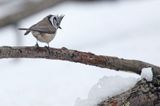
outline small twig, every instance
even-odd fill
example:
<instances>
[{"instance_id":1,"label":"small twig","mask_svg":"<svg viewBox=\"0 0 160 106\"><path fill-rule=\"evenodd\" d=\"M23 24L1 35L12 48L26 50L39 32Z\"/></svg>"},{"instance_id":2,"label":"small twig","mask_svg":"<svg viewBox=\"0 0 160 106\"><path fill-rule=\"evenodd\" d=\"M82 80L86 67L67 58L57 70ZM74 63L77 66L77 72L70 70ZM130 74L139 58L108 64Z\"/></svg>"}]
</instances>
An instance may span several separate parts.
<instances>
[{"instance_id":1,"label":"small twig","mask_svg":"<svg viewBox=\"0 0 160 106\"><path fill-rule=\"evenodd\" d=\"M0 18L0 28L4 27L8 25L16 23L20 21L25 18L30 17L28 16L34 15L39 12L41 12L46 9L50 8L62 2L64 2L64 0L42 0L37 2L25 1L25 2L20 4L21 9L19 9L19 11L14 12L16 13L12 13L4 17Z\"/></svg>"}]
</instances>

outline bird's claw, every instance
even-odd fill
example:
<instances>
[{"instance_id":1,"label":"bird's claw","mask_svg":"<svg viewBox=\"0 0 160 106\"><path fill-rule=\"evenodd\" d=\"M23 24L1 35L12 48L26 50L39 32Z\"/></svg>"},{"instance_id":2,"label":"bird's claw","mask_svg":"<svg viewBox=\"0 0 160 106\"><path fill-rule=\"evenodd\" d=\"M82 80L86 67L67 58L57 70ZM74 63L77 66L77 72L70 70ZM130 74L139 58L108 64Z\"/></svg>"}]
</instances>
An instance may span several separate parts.
<instances>
[{"instance_id":1,"label":"bird's claw","mask_svg":"<svg viewBox=\"0 0 160 106\"><path fill-rule=\"evenodd\" d=\"M35 45L38 49L39 46L37 42Z\"/></svg>"},{"instance_id":2,"label":"bird's claw","mask_svg":"<svg viewBox=\"0 0 160 106\"><path fill-rule=\"evenodd\" d=\"M45 46L45 49L46 47L50 55L50 50L49 46Z\"/></svg>"}]
</instances>

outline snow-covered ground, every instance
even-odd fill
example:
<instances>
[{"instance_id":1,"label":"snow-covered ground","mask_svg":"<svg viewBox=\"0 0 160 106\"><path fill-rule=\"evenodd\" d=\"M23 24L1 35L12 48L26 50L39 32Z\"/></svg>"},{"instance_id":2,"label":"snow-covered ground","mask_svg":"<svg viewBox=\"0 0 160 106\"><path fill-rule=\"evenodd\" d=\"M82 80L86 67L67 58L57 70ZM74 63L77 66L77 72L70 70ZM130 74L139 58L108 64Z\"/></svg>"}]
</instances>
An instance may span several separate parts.
<instances>
[{"instance_id":1,"label":"snow-covered ground","mask_svg":"<svg viewBox=\"0 0 160 106\"><path fill-rule=\"evenodd\" d=\"M156 65L160 65L160 46L159 42L160 38L160 16L159 12L160 8L160 0L145 0L135 1L125 1L112 3L104 2L87 4L80 3L68 2L57 6L24 20L20 23L20 27L28 27L42 19L45 16L49 14L66 14L61 24L62 30L58 30L56 38L51 42L50 46L59 48L63 47L90 52L97 54L115 56L131 59L137 59L152 63ZM97 96L104 99L126 90L133 86L139 79L141 77L135 74L115 71L82 64L56 60L34 59L22 59L17 62L17 61L10 59L0 59L0 106L72 106L92 106L96 104L94 101ZM11 26L0 30L0 46L8 45L9 46L15 45L15 38L16 34ZM29 46L34 45L36 41L34 37L19 35L17 36L23 36L23 45ZM38 43L42 46L47 44Z\"/></svg>"}]
</instances>

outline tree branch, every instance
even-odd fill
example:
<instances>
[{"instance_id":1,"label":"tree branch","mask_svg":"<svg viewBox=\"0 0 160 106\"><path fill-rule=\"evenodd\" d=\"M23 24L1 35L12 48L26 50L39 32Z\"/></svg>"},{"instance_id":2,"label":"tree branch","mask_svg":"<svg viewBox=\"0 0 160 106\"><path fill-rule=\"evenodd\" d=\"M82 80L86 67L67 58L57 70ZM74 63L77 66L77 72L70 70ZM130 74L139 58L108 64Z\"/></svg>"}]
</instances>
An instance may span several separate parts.
<instances>
[{"instance_id":1,"label":"tree branch","mask_svg":"<svg viewBox=\"0 0 160 106\"><path fill-rule=\"evenodd\" d=\"M7 15L3 17L0 17L0 28L5 27L5 26L17 23L23 19L28 17L32 15L34 15L39 12L42 12L44 10L52 7L63 2L70 1L81 1L79 2L86 1L96 1L94 0L44 0L34 1L24 0L24 2L20 3L19 4L16 8L13 8L11 9L16 11L14 12L12 12Z\"/></svg>"},{"instance_id":2,"label":"tree branch","mask_svg":"<svg viewBox=\"0 0 160 106\"><path fill-rule=\"evenodd\" d=\"M130 60L116 57L97 55L87 52L83 52L75 50L70 50L64 47L60 49L52 48L38 47L16 47L2 46L4 47L0 47L0 58L38 58L53 59L64 60L68 61L81 63L95 66L103 68L107 68L117 70L130 71L139 74L141 73L141 69L143 68L152 67L153 69L153 74L156 75L160 75L160 67L144 62L136 60Z\"/></svg>"},{"instance_id":3,"label":"tree branch","mask_svg":"<svg viewBox=\"0 0 160 106\"><path fill-rule=\"evenodd\" d=\"M123 93L108 99L104 101L97 105L100 106L160 106L160 82L159 84L160 79L156 78L152 81L154 82L148 82L144 79L143 79L136 84L132 89L130 89L127 91Z\"/></svg>"},{"instance_id":4,"label":"tree branch","mask_svg":"<svg viewBox=\"0 0 160 106\"><path fill-rule=\"evenodd\" d=\"M20 9L14 13L12 13L2 18L0 18L0 28L3 27L8 26L6 25L14 24L25 18L34 14L42 11L43 10L47 9L54 6L54 5L58 5L57 4L62 2L65 0L42 0L37 2L25 1L25 2L20 4L21 9Z\"/></svg>"}]
</instances>

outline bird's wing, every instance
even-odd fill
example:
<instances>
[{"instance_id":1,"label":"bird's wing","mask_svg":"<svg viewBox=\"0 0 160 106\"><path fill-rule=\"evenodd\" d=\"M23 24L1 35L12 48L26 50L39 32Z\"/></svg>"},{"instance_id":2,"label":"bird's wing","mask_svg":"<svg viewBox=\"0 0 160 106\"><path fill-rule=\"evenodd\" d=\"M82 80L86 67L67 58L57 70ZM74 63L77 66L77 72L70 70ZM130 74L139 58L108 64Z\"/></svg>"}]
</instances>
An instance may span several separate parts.
<instances>
[{"instance_id":1,"label":"bird's wing","mask_svg":"<svg viewBox=\"0 0 160 106\"><path fill-rule=\"evenodd\" d=\"M55 33L56 32L56 28L51 25L48 21L48 20L43 19L43 20L39 22L28 29L31 31L33 30L34 31L38 31L44 33Z\"/></svg>"}]
</instances>

